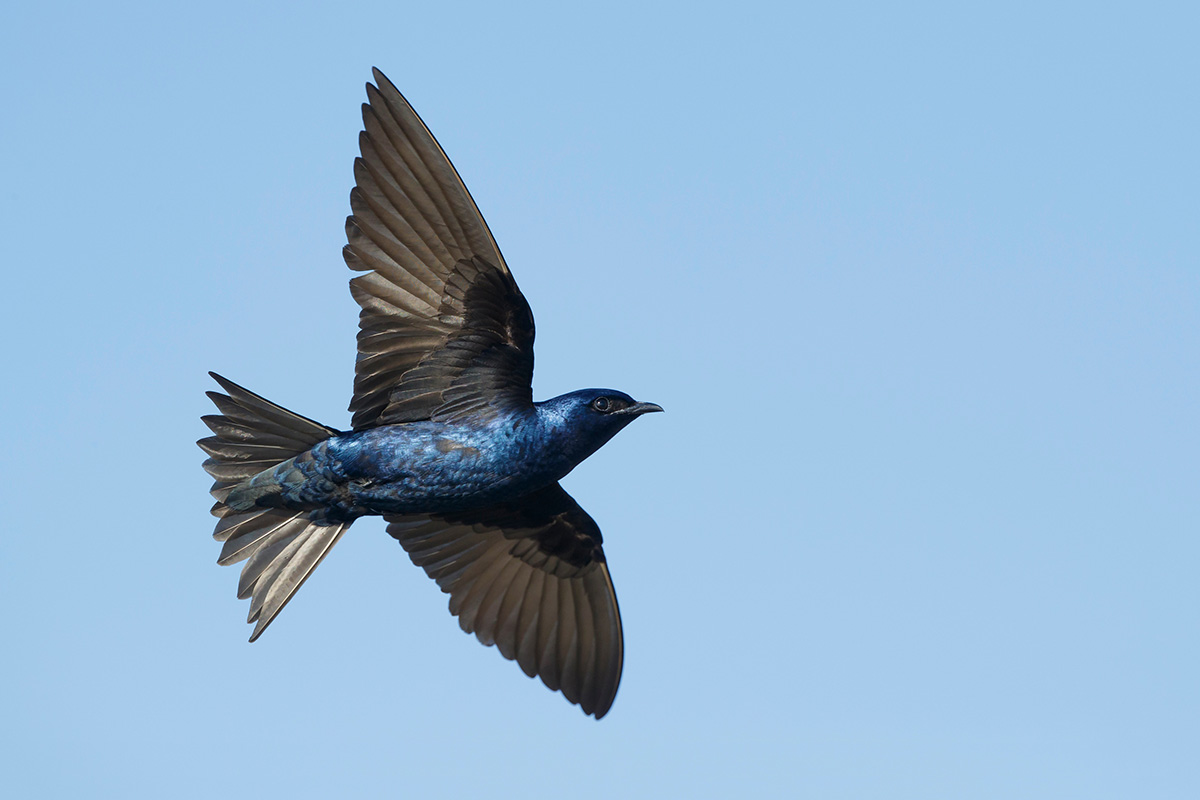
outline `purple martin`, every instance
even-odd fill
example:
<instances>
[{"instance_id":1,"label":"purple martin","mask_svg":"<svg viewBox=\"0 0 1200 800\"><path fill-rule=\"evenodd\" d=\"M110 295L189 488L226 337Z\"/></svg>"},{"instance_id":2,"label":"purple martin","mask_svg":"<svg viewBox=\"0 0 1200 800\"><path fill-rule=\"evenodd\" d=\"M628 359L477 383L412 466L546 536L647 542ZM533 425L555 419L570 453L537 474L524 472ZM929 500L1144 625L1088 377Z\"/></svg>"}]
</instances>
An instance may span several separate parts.
<instances>
[{"instance_id":1,"label":"purple martin","mask_svg":"<svg viewBox=\"0 0 1200 800\"><path fill-rule=\"evenodd\" d=\"M535 403L532 396L534 319L472 197L437 141L400 92L376 69L363 118L343 259L359 275L350 281L351 294L361 307L350 431L341 432L291 412L213 373L224 393L208 392L220 413L202 418L214 435L197 442L209 457L203 465L212 477L221 565L244 561L237 596L250 599L249 621L256 641L358 516L383 515L389 532L450 598L449 607L461 627L598 719L610 711L624 665L621 620L598 526L558 482L635 418L663 408L612 389L585 389Z\"/></svg>"}]
</instances>

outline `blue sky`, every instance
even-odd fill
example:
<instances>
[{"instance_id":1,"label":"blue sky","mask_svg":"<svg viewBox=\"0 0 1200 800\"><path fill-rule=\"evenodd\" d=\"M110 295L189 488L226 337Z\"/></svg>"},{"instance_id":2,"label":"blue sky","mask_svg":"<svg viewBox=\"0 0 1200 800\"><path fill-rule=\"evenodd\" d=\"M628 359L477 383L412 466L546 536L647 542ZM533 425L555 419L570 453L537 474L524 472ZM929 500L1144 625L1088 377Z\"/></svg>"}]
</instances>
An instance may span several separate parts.
<instances>
[{"instance_id":1,"label":"blue sky","mask_svg":"<svg viewBox=\"0 0 1200 800\"><path fill-rule=\"evenodd\" d=\"M6 640L0 762L13 797L629 797L1012 798L1196 797L1200 790L1199 542L1200 276L1197 12L1184 4L1006 4L991 11L935 4L505 6L408 4L43 4L0 11L0 230L6 454L0 465L6 534L0 537L0 596ZM537 398L585 386L614 386L667 407L625 431L564 482L602 526L627 631L624 681L612 713L598 724L458 630L440 593L374 520L359 521L259 643L250 646L234 568L219 568L200 450L210 368L327 425L347 426L357 313L340 254L364 91L373 64L384 70L416 106L464 176L537 316Z\"/></svg>"}]
</instances>

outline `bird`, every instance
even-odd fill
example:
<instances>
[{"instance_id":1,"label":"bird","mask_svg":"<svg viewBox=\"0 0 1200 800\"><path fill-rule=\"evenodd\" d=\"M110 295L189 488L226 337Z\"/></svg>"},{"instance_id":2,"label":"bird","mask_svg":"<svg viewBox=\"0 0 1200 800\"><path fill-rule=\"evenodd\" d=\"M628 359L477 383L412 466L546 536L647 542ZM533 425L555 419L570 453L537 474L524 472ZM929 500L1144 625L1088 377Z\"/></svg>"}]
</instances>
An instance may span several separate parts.
<instances>
[{"instance_id":1,"label":"bird","mask_svg":"<svg viewBox=\"0 0 1200 800\"><path fill-rule=\"evenodd\" d=\"M251 643L258 639L357 518L382 515L389 533L445 594L461 628L598 720L610 711L620 683L624 658L622 622L597 523L561 486L560 480L636 418L663 408L613 389L583 389L535 403L532 394L534 318L476 204L446 154L411 105L382 72L375 68L368 84L342 257L356 275L348 284L360 309L350 431L341 431L294 413L213 372L221 391L206 393L220 413L201 417L213 435L199 440L212 485L221 566L243 562L237 597L250 600Z\"/></svg>"}]
</instances>

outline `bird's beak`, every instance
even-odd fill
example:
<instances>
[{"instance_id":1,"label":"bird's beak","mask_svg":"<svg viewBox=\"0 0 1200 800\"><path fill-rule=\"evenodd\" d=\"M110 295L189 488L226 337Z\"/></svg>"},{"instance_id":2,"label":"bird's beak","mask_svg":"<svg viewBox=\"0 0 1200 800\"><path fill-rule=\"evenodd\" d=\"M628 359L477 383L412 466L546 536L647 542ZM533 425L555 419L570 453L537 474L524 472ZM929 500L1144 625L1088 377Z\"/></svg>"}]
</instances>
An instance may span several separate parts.
<instances>
[{"instance_id":1,"label":"bird's beak","mask_svg":"<svg viewBox=\"0 0 1200 800\"><path fill-rule=\"evenodd\" d=\"M662 407L654 403L644 402L637 402L620 412L626 415L637 416L647 413L665 411Z\"/></svg>"}]
</instances>

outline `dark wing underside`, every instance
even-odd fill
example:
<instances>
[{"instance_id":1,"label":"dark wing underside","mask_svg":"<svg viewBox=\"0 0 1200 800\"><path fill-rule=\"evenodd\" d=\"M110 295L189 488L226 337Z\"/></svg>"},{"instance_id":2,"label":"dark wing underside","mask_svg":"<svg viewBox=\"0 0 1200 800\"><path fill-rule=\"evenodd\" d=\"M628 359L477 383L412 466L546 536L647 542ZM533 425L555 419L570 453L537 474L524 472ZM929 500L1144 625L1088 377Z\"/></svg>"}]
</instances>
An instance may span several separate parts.
<instances>
[{"instance_id":1,"label":"dark wing underside","mask_svg":"<svg viewBox=\"0 0 1200 800\"><path fill-rule=\"evenodd\" d=\"M539 676L545 684L599 719L607 713L616 695L623 664L623 638L617 602L601 545L602 538L596 523L557 483L517 501L473 511L434 515L386 516L389 532L450 598L450 612L459 618L461 627L487 645L495 645L506 658L516 660L528 677Z\"/></svg>"},{"instance_id":2,"label":"dark wing underside","mask_svg":"<svg viewBox=\"0 0 1200 800\"><path fill-rule=\"evenodd\" d=\"M531 405L534 327L532 315L475 203L444 152L410 105L381 72L373 71L377 86L367 84L369 103L363 105L364 129L360 136L361 157L355 161L356 186L352 191L344 258L351 269L367 273L350 280L352 294L361 307L354 395L350 406L354 429L428 419L451 421L488 416L502 409Z\"/></svg>"}]
</instances>

